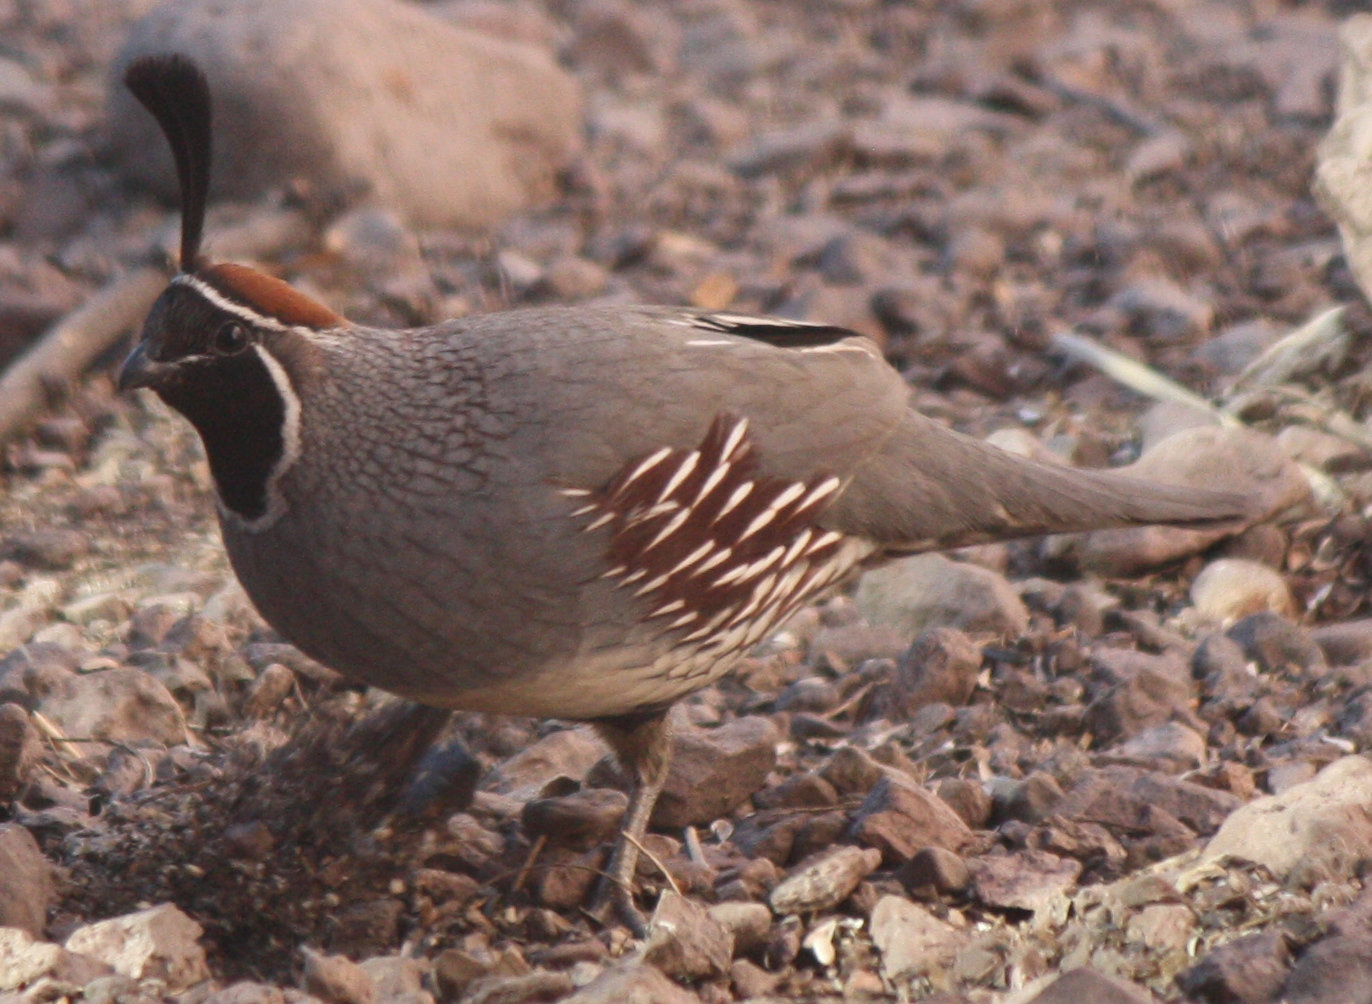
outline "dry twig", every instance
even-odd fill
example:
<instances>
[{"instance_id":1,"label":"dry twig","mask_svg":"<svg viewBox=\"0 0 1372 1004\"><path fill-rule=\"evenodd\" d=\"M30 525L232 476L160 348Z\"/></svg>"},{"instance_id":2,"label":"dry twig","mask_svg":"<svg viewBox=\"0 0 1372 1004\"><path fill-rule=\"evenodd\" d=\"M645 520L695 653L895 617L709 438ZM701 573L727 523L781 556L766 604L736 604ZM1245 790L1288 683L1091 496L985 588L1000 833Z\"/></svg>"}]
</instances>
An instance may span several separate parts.
<instances>
[{"instance_id":1,"label":"dry twig","mask_svg":"<svg viewBox=\"0 0 1372 1004\"><path fill-rule=\"evenodd\" d=\"M167 276L163 269L144 266L115 278L85 304L60 321L0 375L0 443L6 442L19 433L39 410L80 377L99 356L117 343L127 330L140 323L166 284Z\"/></svg>"}]
</instances>

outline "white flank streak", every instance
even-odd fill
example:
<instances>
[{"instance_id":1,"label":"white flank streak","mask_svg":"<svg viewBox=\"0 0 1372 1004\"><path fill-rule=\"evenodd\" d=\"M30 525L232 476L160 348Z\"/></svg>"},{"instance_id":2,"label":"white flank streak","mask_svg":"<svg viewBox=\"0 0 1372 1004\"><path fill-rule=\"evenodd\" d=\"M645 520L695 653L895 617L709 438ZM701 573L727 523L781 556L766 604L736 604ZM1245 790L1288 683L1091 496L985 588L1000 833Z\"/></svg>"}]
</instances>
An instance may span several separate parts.
<instances>
[{"instance_id":1,"label":"white flank streak","mask_svg":"<svg viewBox=\"0 0 1372 1004\"><path fill-rule=\"evenodd\" d=\"M782 546L777 546L765 556L745 566L743 573L739 578L740 582L754 578L775 564L787 550Z\"/></svg>"},{"instance_id":2,"label":"white flank streak","mask_svg":"<svg viewBox=\"0 0 1372 1004\"><path fill-rule=\"evenodd\" d=\"M732 346L740 344L731 340L715 339L694 339L684 343L689 347L711 347ZM690 322L685 322L687 326L695 326L688 323Z\"/></svg>"},{"instance_id":3,"label":"white flank streak","mask_svg":"<svg viewBox=\"0 0 1372 1004\"><path fill-rule=\"evenodd\" d=\"M626 566L621 564L613 567L600 575L599 578L604 579L617 577L624 574L627 570Z\"/></svg>"},{"instance_id":4,"label":"white flank streak","mask_svg":"<svg viewBox=\"0 0 1372 1004\"><path fill-rule=\"evenodd\" d=\"M736 566L713 581L712 586L716 588L726 586L742 578L748 566Z\"/></svg>"},{"instance_id":5,"label":"white flank streak","mask_svg":"<svg viewBox=\"0 0 1372 1004\"><path fill-rule=\"evenodd\" d=\"M733 466L726 460L713 470L707 477L692 503L692 507L698 506L725 477Z\"/></svg>"},{"instance_id":6,"label":"white flank streak","mask_svg":"<svg viewBox=\"0 0 1372 1004\"><path fill-rule=\"evenodd\" d=\"M766 326L786 328L827 327L823 324L793 319L772 317L762 317L732 313L720 312L704 315L704 319L734 326Z\"/></svg>"},{"instance_id":7,"label":"white flank streak","mask_svg":"<svg viewBox=\"0 0 1372 1004\"><path fill-rule=\"evenodd\" d=\"M828 531L815 539L806 550L806 554L811 554L825 547L842 539L843 535L835 531Z\"/></svg>"},{"instance_id":8,"label":"white flank streak","mask_svg":"<svg viewBox=\"0 0 1372 1004\"><path fill-rule=\"evenodd\" d=\"M677 618L667 625L668 630L679 628L687 625L696 620L698 616L696 612L690 611Z\"/></svg>"},{"instance_id":9,"label":"white flank streak","mask_svg":"<svg viewBox=\"0 0 1372 1004\"><path fill-rule=\"evenodd\" d=\"M659 588L668 581L668 575L660 575L645 584L635 591L634 596L642 596Z\"/></svg>"},{"instance_id":10,"label":"white flank streak","mask_svg":"<svg viewBox=\"0 0 1372 1004\"><path fill-rule=\"evenodd\" d=\"M713 520L712 525L739 505L752 491L754 483L750 481L744 483L737 488Z\"/></svg>"},{"instance_id":11,"label":"white flank streak","mask_svg":"<svg viewBox=\"0 0 1372 1004\"><path fill-rule=\"evenodd\" d=\"M598 517L585 527L583 532L591 532L605 525L613 520L615 514L611 511L605 513Z\"/></svg>"},{"instance_id":12,"label":"white flank streak","mask_svg":"<svg viewBox=\"0 0 1372 1004\"><path fill-rule=\"evenodd\" d=\"M795 562L805 549L814 533L807 527L800 533L787 550L782 560L783 566L788 566Z\"/></svg>"},{"instance_id":13,"label":"white flank streak","mask_svg":"<svg viewBox=\"0 0 1372 1004\"><path fill-rule=\"evenodd\" d=\"M676 575L703 558L715 547L713 542L707 541L680 561L667 573L669 577Z\"/></svg>"},{"instance_id":14,"label":"white flank streak","mask_svg":"<svg viewBox=\"0 0 1372 1004\"><path fill-rule=\"evenodd\" d=\"M668 523L643 549L643 553L647 553L680 528L681 526L691 514L691 510L682 508Z\"/></svg>"},{"instance_id":15,"label":"white flank streak","mask_svg":"<svg viewBox=\"0 0 1372 1004\"><path fill-rule=\"evenodd\" d=\"M793 483L778 496L770 505L769 509L778 511L796 499L796 498L805 493L806 487L804 483Z\"/></svg>"},{"instance_id":16,"label":"white flank streak","mask_svg":"<svg viewBox=\"0 0 1372 1004\"><path fill-rule=\"evenodd\" d=\"M625 577L620 585L630 585L642 579L646 574L646 569L638 569Z\"/></svg>"},{"instance_id":17,"label":"white flank streak","mask_svg":"<svg viewBox=\"0 0 1372 1004\"><path fill-rule=\"evenodd\" d=\"M637 479L663 461L672 452L670 447L662 447L639 463L624 480L617 494L622 494L625 489Z\"/></svg>"},{"instance_id":18,"label":"white flank streak","mask_svg":"<svg viewBox=\"0 0 1372 1004\"><path fill-rule=\"evenodd\" d=\"M665 500L695 469L700 459L700 453L692 450L686 457L659 494L659 501Z\"/></svg>"},{"instance_id":19,"label":"white flank streak","mask_svg":"<svg viewBox=\"0 0 1372 1004\"><path fill-rule=\"evenodd\" d=\"M244 529L253 532L265 531L278 521L288 508L279 486L280 480L300 456L300 425L301 409L300 402L283 367L270 353L256 344L254 350L268 372L282 401L283 408L282 439L282 452L267 477L265 487L267 506L262 516L249 521L231 510L220 500L220 508L236 517ZM197 280L193 280L196 286L204 286Z\"/></svg>"},{"instance_id":20,"label":"white flank streak","mask_svg":"<svg viewBox=\"0 0 1372 1004\"><path fill-rule=\"evenodd\" d=\"M749 524L738 539L742 541L756 533L773 521L777 515L777 508L773 504L755 517Z\"/></svg>"},{"instance_id":21,"label":"white flank streak","mask_svg":"<svg viewBox=\"0 0 1372 1004\"><path fill-rule=\"evenodd\" d=\"M765 596L774 586L776 579L775 572L761 580L754 588L749 600L734 618L735 622L749 619L761 605Z\"/></svg>"},{"instance_id":22,"label":"white flank streak","mask_svg":"<svg viewBox=\"0 0 1372 1004\"><path fill-rule=\"evenodd\" d=\"M688 639L708 636L713 634L732 618L736 607L726 607L715 615L701 628L689 635Z\"/></svg>"},{"instance_id":23,"label":"white flank streak","mask_svg":"<svg viewBox=\"0 0 1372 1004\"><path fill-rule=\"evenodd\" d=\"M730 431L721 452L722 460L729 460L745 436L748 428L748 420L745 416Z\"/></svg>"},{"instance_id":24,"label":"white flank streak","mask_svg":"<svg viewBox=\"0 0 1372 1004\"><path fill-rule=\"evenodd\" d=\"M767 603L781 604L790 596L796 595L799 583L805 571L799 568L792 568L779 577L776 585L767 599Z\"/></svg>"},{"instance_id":25,"label":"white flank streak","mask_svg":"<svg viewBox=\"0 0 1372 1004\"><path fill-rule=\"evenodd\" d=\"M592 503L577 508L570 513L573 518L588 515L597 511L600 507L598 504Z\"/></svg>"},{"instance_id":26,"label":"white flank streak","mask_svg":"<svg viewBox=\"0 0 1372 1004\"><path fill-rule=\"evenodd\" d=\"M842 342L800 348L801 353L830 353L855 352L867 355L873 354L866 347L859 343Z\"/></svg>"},{"instance_id":27,"label":"white flank streak","mask_svg":"<svg viewBox=\"0 0 1372 1004\"><path fill-rule=\"evenodd\" d=\"M684 608L685 604L682 599L676 599L652 611L649 616L652 617L660 617Z\"/></svg>"},{"instance_id":28,"label":"white flank streak","mask_svg":"<svg viewBox=\"0 0 1372 1004\"><path fill-rule=\"evenodd\" d=\"M732 556L732 548L726 547L713 555L692 573L692 577L696 577L713 568L725 561Z\"/></svg>"},{"instance_id":29,"label":"white flank streak","mask_svg":"<svg viewBox=\"0 0 1372 1004\"><path fill-rule=\"evenodd\" d=\"M836 491L842 482L836 477L831 477L815 486L797 506L798 512L813 506Z\"/></svg>"},{"instance_id":30,"label":"white flank streak","mask_svg":"<svg viewBox=\"0 0 1372 1004\"><path fill-rule=\"evenodd\" d=\"M667 513L674 513L682 507L681 502L654 502L649 506L640 506L628 515L628 525L632 525L661 516L667 516Z\"/></svg>"},{"instance_id":31,"label":"white flank streak","mask_svg":"<svg viewBox=\"0 0 1372 1004\"><path fill-rule=\"evenodd\" d=\"M589 489L577 488L565 488L560 490L560 494L569 498L579 498L586 497L592 494Z\"/></svg>"},{"instance_id":32,"label":"white flank streak","mask_svg":"<svg viewBox=\"0 0 1372 1004\"><path fill-rule=\"evenodd\" d=\"M651 519L673 512L681 508L679 503L672 501L655 503L651 506L638 508L632 511L627 518L626 525L632 527Z\"/></svg>"}]
</instances>

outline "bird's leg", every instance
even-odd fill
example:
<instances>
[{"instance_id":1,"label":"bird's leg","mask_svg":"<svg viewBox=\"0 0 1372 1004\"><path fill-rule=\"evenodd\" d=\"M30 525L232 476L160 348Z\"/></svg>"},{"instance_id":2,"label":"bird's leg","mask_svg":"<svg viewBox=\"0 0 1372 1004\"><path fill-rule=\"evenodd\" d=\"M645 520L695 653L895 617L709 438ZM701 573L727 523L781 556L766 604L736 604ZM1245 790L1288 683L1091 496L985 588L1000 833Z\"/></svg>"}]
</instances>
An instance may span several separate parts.
<instances>
[{"instance_id":1,"label":"bird's leg","mask_svg":"<svg viewBox=\"0 0 1372 1004\"><path fill-rule=\"evenodd\" d=\"M608 866L596 894L593 909L598 913L612 909L639 938L647 934L647 922L634 903L634 877L641 844L654 808L667 776L671 750L671 730L665 710L598 719L593 724L631 776L632 789L628 806Z\"/></svg>"}]
</instances>

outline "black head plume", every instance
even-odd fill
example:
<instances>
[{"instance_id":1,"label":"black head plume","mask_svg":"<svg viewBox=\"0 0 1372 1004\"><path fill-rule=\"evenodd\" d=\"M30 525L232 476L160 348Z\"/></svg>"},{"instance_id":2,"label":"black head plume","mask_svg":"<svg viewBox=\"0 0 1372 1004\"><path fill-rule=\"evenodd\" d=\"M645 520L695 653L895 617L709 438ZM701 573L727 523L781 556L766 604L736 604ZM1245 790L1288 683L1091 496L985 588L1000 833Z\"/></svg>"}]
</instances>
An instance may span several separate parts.
<instances>
[{"instance_id":1,"label":"black head plume","mask_svg":"<svg viewBox=\"0 0 1372 1004\"><path fill-rule=\"evenodd\" d=\"M180 54L161 54L141 57L128 65L123 82L136 98L155 118L169 143L177 171L182 203L180 266L183 271L195 271L200 250L208 190L212 147L211 134L211 100L206 77L194 62Z\"/></svg>"}]
</instances>

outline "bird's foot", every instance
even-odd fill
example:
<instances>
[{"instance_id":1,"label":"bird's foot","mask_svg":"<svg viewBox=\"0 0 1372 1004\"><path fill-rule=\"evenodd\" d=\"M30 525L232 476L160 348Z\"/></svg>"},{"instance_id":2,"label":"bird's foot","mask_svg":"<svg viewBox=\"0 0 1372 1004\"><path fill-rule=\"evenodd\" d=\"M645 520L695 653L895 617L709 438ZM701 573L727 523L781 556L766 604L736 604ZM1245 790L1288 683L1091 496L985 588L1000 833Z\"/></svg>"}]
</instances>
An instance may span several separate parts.
<instances>
[{"instance_id":1,"label":"bird's foot","mask_svg":"<svg viewBox=\"0 0 1372 1004\"><path fill-rule=\"evenodd\" d=\"M607 875L602 878L588 912L594 918L602 924L608 924L617 921L627 927L635 938L643 939L647 937L649 929L648 919L636 905L631 887L615 880L613 876Z\"/></svg>"},{"instance_id":2,"label":"bird's foot","mask_svg":"<svg viewBox=\"0 0 1372 1004\"><path fill-rule=\"evenodd\" d=\"M634 901L634 887L618 879L612 874L605 874L596 888L589 908L586 912L594 919L607 926L616 922L623 923L635 938L648 938L648 919Z\"/></svg>"}]
</instances>

